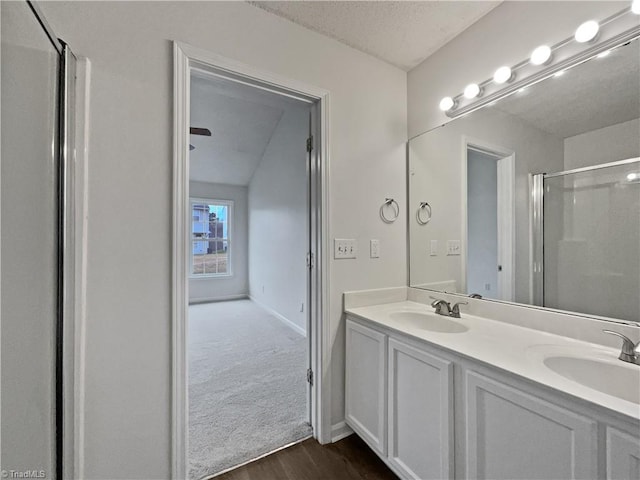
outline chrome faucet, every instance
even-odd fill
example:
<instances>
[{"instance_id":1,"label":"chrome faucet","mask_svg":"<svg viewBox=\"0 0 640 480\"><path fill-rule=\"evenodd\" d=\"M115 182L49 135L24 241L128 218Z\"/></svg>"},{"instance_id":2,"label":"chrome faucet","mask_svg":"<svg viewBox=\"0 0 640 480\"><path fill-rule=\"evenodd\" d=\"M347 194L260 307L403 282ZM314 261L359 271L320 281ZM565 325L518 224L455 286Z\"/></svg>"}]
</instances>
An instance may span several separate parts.
<instances>
[{"instance_id":1,"label":"chrome faucet","mask_svg":"<svg viewBox=\"0 0 640 480\"><path fill-rule=\"evenodd\" d=\"M469 303L467 302L457 302L459 303L455 303L451 309L450 316L454 318L461 318L460 314L460 310L459 306L462 305L466 305Z\"/></svg>"},{"instance_id":2,"label":"chrome faucet","mask_svg":"<svg viewBox=\"0 0 640 480\"><path fill-rule=\"evenodd\" d=\"M431 307L435 308L435 313L441 315L450 316L451 312L451 307L449 303L442 299L440 299L433 297L429 297L435 300L431 303Z\"/></svg>"},{"instance_id":3,"label":"chrome faucet","mask_svg":"<svg viewBox=\"0 0 640 480\"><path fill-rule=\"evenodd\" d=\"M460 313L460 305L465 305L469 302L461 302L455 303L452 308L449 302L446 302L445 300L430 296L434 300L431 304L431 307L435 308L435 313L440 315L447 316L454 318L461 318Z\"/></svg>"},{"instance_id":4,"label":"chrome faucet","mask_svg":"<svg viewBox=\"0 0 640 480\"><path fill-rule=\"evenodd\" d=\"M618 358L623 361L629 363L640 365L640 341L636 344L630 339L624 335L614 331L608 330L603 330L604 333L615 335L622 338L623 342L621 352Z\"/></svg>"}]
</instances>

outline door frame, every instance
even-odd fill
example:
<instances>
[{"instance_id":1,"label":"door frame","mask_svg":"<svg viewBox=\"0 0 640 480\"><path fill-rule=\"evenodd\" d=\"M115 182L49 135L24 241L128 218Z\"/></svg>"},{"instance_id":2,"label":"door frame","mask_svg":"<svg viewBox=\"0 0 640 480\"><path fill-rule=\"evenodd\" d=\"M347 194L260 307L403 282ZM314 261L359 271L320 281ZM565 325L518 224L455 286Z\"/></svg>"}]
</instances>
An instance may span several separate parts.
<instances>
[{"instance_id":1,"label":"door frame","mask_svg":"<svg viewBox=\"0 0 640 480\"><path fill-rule=\"evenodd\" d=\"M188 361L187 357L188 313L188 223L189 192L188 137L190 113L190 76L192 70L202 71L273 92L307 101L314 106L315 115L313 155L311 169L311 253L313 257L310 277L309 334L311 362L314 380L311 389L311 419L314 437L321 443L331 442L331 392L330 349L331 341L329 323L326 319L329 311L329 156L329 122L330 94L326 90L274 74L181 42L173 42L174 64L174 151L173 155L172 296L172 417L171 433L172 479L186 479L188 466Z\"/></svg>"},{"instance_id":2,"label":"door frame","mask_svg":"<svg viewBox=\"0 0 640 480\"><path fill-rule=\"evenodd\" d=\"M468 149L474 150L497 158L497 164L498 190L497 194L498 238L498 261L502 268L502 272L498 276L498 300L514 301L515 293L515 206L514 202L515 186L515 152L506 148L473 138L464 135L462 143L461 182L462 239L461 258L461 285L462 291L466 292L467 282L468 234L467 192L468 184L467 179Z\"/></svg>"}]
</instances>

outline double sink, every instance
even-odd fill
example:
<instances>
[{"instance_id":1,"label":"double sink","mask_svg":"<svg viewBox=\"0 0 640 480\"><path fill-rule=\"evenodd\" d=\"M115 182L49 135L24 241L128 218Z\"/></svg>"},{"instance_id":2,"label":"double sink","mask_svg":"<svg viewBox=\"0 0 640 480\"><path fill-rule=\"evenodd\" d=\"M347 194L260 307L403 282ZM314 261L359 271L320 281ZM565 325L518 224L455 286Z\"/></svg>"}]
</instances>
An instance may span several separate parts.
<instances>
[{"instance_id":1,"label":"double sink","mask_svg":"<svg viewBox=\"0 0 640 480\"><path fill-rule=\"evenodd\" d=\"M636 404L640 404L640 365L629 364L618 359L616 350L591 344L580 346L545 344L534 344L526 347L523 356L535 366L541 366L549 371L550 375L556 375L587 388ZM396 329L412 332L420 331L454 335L465 334L470 335L474 333L473 322L465 321L465 317L456 320L429 312L400 308L386 312Z\"/></svg>"}]
</instances>

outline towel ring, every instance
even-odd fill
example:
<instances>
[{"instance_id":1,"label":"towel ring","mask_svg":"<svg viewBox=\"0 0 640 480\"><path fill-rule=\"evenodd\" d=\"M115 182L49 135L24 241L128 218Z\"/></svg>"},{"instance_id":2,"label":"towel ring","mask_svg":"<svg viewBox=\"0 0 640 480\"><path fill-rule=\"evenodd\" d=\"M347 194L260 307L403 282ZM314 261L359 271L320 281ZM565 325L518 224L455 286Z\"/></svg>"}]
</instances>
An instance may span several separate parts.
<instances>
[{"instance_id":1,"label":"towel ring","mask_svg":"<svg viewBox=\"0 0 640 480\"><path fill-rule=\"evenodd\" d=\"M419 225L424 225L428 224L431 219L432 215L432 211L431 207L428 202L420 202L419 207L416 212L416 220Z\"/></svg>"},{"instance_id":2,"label":"towel ring","mask_svg":"<svg viewBox=\"0 0 640 480\"><path fill-rule=\"evenodd\" d=\"M382 220L386 223L392 223L398 218L400 209L398 203L392 198L385 198L385 202L381 205L379 213ZM385 214L385 207L390 206L393 212L393 216L387 217Z\"/></svg>"}]
</instances>

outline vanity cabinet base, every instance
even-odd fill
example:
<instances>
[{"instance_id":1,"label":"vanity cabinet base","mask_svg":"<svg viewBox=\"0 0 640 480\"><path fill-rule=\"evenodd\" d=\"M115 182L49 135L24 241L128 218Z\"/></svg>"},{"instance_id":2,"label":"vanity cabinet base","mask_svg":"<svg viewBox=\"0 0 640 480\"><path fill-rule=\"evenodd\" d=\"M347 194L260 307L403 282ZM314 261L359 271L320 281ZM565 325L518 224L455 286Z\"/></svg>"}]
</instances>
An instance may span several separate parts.
<instances>
[{"instance_id":1,"label":"vanity cabinet base","mask_svg":"<svg viewBox=\"0 0 640 480\"><path fill-rule=\"evenodd\" d=\"M394 339L389 339L388 344L389 357L388 434L389 439L388 454L388 461L403 478L412 479L453 479L453 366L450 362Z\"/></svg>"},{"instance_id":2,"label":"vanity cabinet base","mask_svg":"<svg viewBox=\"0 0 640 480\"><path fill-rule=\"evenodd\" d=\"M374 324L347 318L346 343L346 422L383 460L401 479L417 479L577 479L640 480L640 421L587 403L468 358Z\"/></svg>"},{"instance_id":3,"label":"vanity cabinet base","mask_svg":"<svg viewBox=\"0 0 640 480\"><path fill-rule=\"evenodd\" d=\"M466 428L467 472L470 479L566 479L597 478L597 422L502 383L472 371L467 371L465 376L466 388Z\"/></svg>"},{"instance_id":4,"label":"vanity cabinet base","mask_svg":"<svg viewBox=\"0 0 640 480\"><path fill-rule=\"evenodd\" d=\"M346 358L346 366L345 379L347 387L345 394L345 419L348 425L378 454L386 456L387 439L386 430L387 426L386 417L387 406L386 399L387 372L386 368L387 346L386 335L357 323L347 320L346 331L346 349L349 353Z\"/></svg>"},{"instance_id":5,"label":"vanity cabinet base","mask_svg":"<svg viewBox=\"0 0 640 480\"><path fill-rule=\"evenodd\" d=\"M606 476L607 480L635 480L640 479L640 438L631 435L612 427L608 427L606 437L606 455L607 469Z\"/></svg>"}]
</instances>

